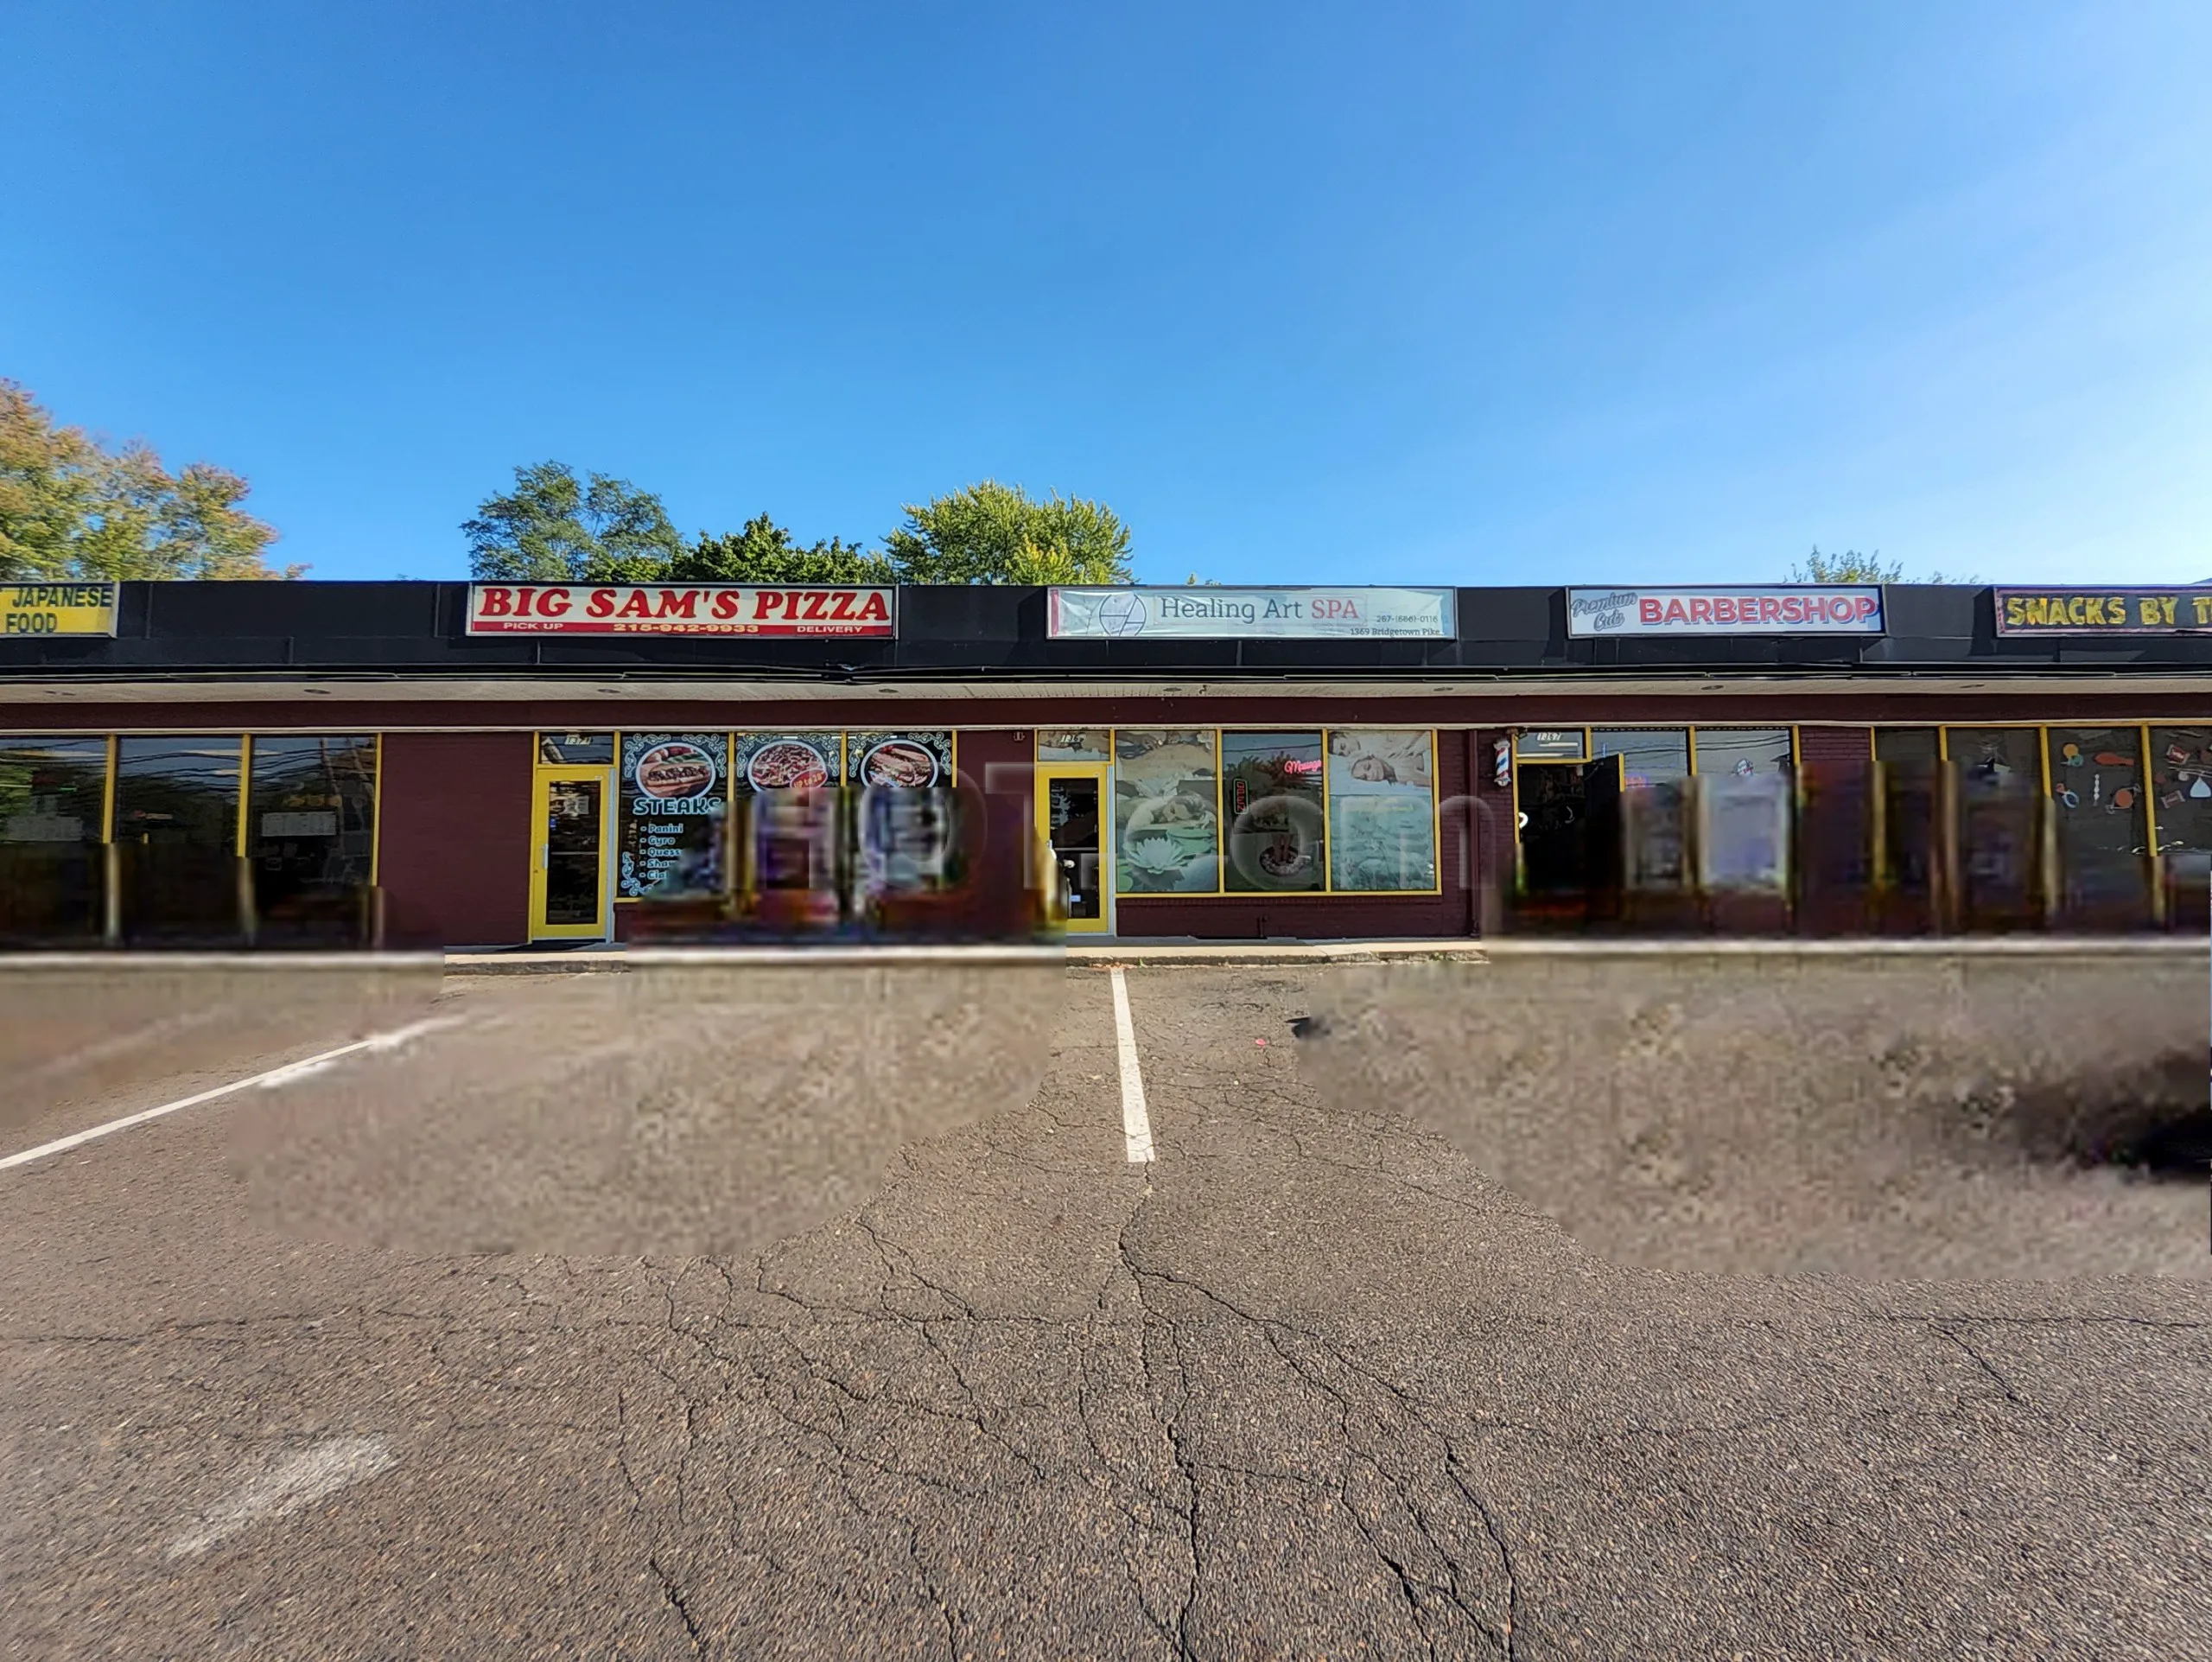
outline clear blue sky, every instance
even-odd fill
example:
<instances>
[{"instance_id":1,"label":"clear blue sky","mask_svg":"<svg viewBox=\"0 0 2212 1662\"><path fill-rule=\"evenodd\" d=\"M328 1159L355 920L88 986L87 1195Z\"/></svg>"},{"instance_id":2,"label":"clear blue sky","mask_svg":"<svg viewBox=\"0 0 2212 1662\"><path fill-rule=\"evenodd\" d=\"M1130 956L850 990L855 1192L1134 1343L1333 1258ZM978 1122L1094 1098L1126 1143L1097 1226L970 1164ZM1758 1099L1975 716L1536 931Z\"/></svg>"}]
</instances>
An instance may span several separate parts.
<instances>
[{"instance_id":1,"label":"clear blue sky","mask_svg":"<svg viewBox=\"0 0 2212 1662\"><path fill-rule=\"evenodd\" d=\"M769 513L802 535L878 541L908 502L986 477L1103 498L1130 521L1144 580L1539 582L1777 579L1815 543L1997 581L2181 581L2212 576L2212 3L1999 3L1050 5L130 4L0 7L0 365L67 420L244 471L288 558L326 578L462 575L461 520L520 463L555 457L658 490L687 532Z\"/></svg>"}]
</instances>

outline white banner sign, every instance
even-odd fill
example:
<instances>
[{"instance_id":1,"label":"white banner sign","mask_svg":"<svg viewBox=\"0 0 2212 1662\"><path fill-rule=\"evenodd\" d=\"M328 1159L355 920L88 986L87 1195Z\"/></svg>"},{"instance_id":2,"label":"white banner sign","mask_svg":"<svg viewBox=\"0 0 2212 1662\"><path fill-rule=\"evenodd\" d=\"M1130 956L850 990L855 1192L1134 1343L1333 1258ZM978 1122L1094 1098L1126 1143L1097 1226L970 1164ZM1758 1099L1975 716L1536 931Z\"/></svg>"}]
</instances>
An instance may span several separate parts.
<instances>
[{"instance_id":1,"label":"white banner sign","mask_svg":"<svg viewBox=\"0 0 2212 1662\"><path fill-rule=\"evenodd\" d=\"M1570 637L1635 635L1882 634L1885 630L1882 590L1878 586L1779 585L1769 586L1645 589L1569 589L1568 631Z\"/></svg>"},{"instance_id":2,"label":"white banner sign","mask_svg":"<svg viewBox=\"0 0 2212 1662\"><path fill-rule=\"evenodd\" d=\"M1049 635L1056 639L1168 639L1326 638L1452 639L1457 634L1453 589L1339 588L1235 589L1191 586L1179 588L1053 588L1049 593Z\"/></svg>"}]
</instances>

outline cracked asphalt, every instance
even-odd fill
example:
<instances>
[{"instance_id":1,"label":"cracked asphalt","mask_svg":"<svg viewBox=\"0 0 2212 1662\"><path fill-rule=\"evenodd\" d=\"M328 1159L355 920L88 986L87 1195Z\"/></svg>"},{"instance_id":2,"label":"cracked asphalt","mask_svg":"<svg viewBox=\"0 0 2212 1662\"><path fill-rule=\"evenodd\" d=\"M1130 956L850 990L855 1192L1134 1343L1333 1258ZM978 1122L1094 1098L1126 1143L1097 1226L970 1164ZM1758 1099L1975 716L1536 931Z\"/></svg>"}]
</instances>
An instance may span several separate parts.
<instances>
[{"instance_id":1,"label":"cracked asphalt","mask_svg":"<svg viewBox=\"0 0 2212 1662\"><path fill-rule=\"evenodd\" d=\"M422 1258L289 1243L245 1219L227 1174L220 1101L0 1175L0 1647L24 1657L1786 1658L2212 1657L2212 1284L2146 1277L2057 1283L1859 1283L1657 1274L1600 1261L1407 1119L1324 1103L1289 1034L1330 971L1179 968L1128 971L1158 1161L1126 1160L1107 977L1071 969L1045 1083L1027 1106L906 1148L873 1202L749 1259ZM542 997L521 978L463 990L461 1002Z\"/></svg>"}]
</instances>

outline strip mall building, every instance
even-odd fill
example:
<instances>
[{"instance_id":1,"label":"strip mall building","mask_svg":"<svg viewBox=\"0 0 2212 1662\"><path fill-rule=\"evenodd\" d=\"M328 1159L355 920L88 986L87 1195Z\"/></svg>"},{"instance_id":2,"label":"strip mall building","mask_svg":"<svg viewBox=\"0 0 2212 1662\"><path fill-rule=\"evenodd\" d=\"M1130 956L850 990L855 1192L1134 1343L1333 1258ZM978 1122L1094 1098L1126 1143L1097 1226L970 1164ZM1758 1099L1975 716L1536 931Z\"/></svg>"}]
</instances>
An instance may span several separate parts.
<instances>
[{"instance_id":1,"label":"strip mall building","mask_svg":"<svg viewBox=\"0 0 2212 1662\"><path fill-rule=\"evenodd\" d=\"M1728 897L1764 896L1761 927L2178 927L2212 844L2212 589L1996 589L1968 588L830 589L273 583L0 586L0 931L10 946L335 937L362 930L397 946L497 946L626 938L651 901L785 882L768 843L734 849L739 812L823 792L950 792L987 807L966 832L985 868L1056 849L1072 931L1128 939L1465 937L1548 916L1587 919L1597 894L1676 895L1671 922L1726 927ZM860 852L790 880L880 868L864 814Z\"/></svg>"}]
</instances>

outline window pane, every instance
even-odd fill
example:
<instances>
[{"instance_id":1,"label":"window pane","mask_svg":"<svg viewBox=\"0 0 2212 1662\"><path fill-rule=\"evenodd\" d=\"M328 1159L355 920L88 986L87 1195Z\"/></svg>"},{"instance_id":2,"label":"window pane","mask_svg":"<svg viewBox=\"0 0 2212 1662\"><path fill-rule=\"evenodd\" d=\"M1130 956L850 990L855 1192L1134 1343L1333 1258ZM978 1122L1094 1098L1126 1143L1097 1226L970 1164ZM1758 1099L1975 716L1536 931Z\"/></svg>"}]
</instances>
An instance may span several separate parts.
<instances>
[{"instance_id":1,"label":"window pane","mask_svg":"<svg viewBox=\"0 0 2212 1662\"><path fill-rule=\"evenodd\" d=\"M1217 780L1213 733L1210 730L1120 730L1115 733L1116 886L1118 893L1217 893L1221 888L1217 822Z\"/></svg>"},{"instance_id":2,"label":"window pane","mask_svg":"<svg viewBox=\"0 0 2212 1662\"><path fill-rule=\"evenodd\" d=\"M1732 774L1738 776L1789 772L1792 751L1790 730L1698 727L1695 730L1695 771L1701 775Z\"/></svg>"},{"instance_id":3,"label":"window pane","mask_svg":"<svg viewBox=\"0 0 2212 1662\"><path fill-rule=\"evenodd\" d=\"M844 737L849 782L860 786L918 789L950 786L952 782L952 735L950 731L894 732L855 732Z\"/></svg>"},{"instance_id":4,"label":"window pane","mask_svg":"<svg viewBox=\"0 0 2212 1662\"><path fill-rule=\"evenodd\" d=\"M372 736L307 737L287 735L254 738L251 752L251 786L248 820L248 845L254 869L254 895L259 927L280 933L295 927L304 933L349 937L358 933L366 916L363 905L372 870L376 748Z\"/></svg>"},{"instance_id":5,"label":"window pane","mask_svg":"<svg viewBox=\"0 0 2212 1662\"><path fill-rule=\"evenodd\" d=\"M764 895L791 898L802 915L818 922L841 916L844 902L844 856L836 789L843 780L847 748L839 733L753 732L736 735L732 768L732 789L749 799L750 882Z\"/></svg>"},{"instance_id":6,"label":"window pane","mask_svg":"<svg viewBox=\"0 0 2212 1662\"><path fill-rule=\"evenodd\" d=\"M867 897L932 893L957 882L957 811L953 770L953 735L949 731L859 732L845 735L844 750L849 780L861 790L856 810L859 830L859 875Z\"/></svg>"},{"instance_id":7,"label":"window pane","mask_svg":"<svg viewBox=\"0 0 2212 1662\"><path fill-rule=\"evenodd\" d=\"M2150 777L2161 850L2212 851L2212 727L2163 727L2151 729L2152 750Z\"/></svg>"},{"instance_id":8,"label":"window pane","mask_svg":"<svg viewBox=\"0 0 2212 1662\"><path fill-rule=\"evenodd\" d=\"M1227 856L1224 887L1239 893L1317 891L1325 887L1325 822L1322 791L1323 750L1319 731L1296 732L1224 732L1221 736Z\"/></svg>"},{"instance_id":9,"label":"window pane","mask_svg":"<svg viewBox=\"0 0 2212 1662\"><path fill-rule=\"evenodd\" d=\"M1433 891L1437 887L1433 731L1387 729L1332 729L1328 775L1333 888L1345 891Z\"/></svg>"},{"instance_id":10,"label":"window pane","mask_svg":"<svg viewBox=\"0 0 2212 1662\"><path fill-rule=\"evenodd\" d=\"M240 740L234 736L179 737L131 736L118 740L114 826L124 883L122 905L124 933L130 939L230 940L241 930L237 854Z\"/></svg>"},{"instance_id":11,"label":"window pane","mask_svg":"<svg viewBox=\"0 0 2212 1662\"><path fill-rule=\"evenodd\" d=\"M543 763L576 765L611 765L614 760L614 740L612 732L593 733L543 733L539 735L539 761Z\"/></svg>"},{"instance_id":12,"label":"window pane","mask_svg":"<svg viewBox=\"0 0 2212 1662\"><path fill-rule=\"evenodd\" d=\"M21 943L87 940L103 933L104 859L102 853L107 754L105 737L0 738L0 939Z\"/></svg>"},{"instance_id":13,"label":"window pane","mask_svg":"<svg viewBox=\"0 0 2212 1662\"><path fill-rule=\"evenodd\" d=\"M1615 755L1623 757L1623 788L1631 791L1682 778L1690 774L1688 735L1685 729L1598 729L1591 735L1591 756L1594 759Z\"/></svg>"},{"instance_id":14,"label":"window pane","mask_svg":"<svg viewBox=\"0 0 2212 1662\"><path fill-rule=\"evenodd\" d=\"M2132 727L2052 728L2048 733L2051 790L2054 806L2060 904L2068 907L2126 907L2147 899L2147 836L2139 729Z\"/></svg>"},{"instance_id":15,"label":"window pane","mask_svg":"<svg viewBox=\"0 0 2212 1662\"><path fill-rule=\"evenodd\" d=\"M2025 783L2039 792L2042 775L2037 733L2034 729L2015 728L1967 729L1952 728L1946 734L1948 759L1969 784L1978 781L1993 786Z\"/></svg>"},{"instance_id":16,"label":"window pane","mask_svg":"<svg viewBox=\"0 0 2212 1662\"><path fill-rule=\"evenodd\" d=\"M1875 760L1885 763L1934 764L1940 759L1939 729L1933 728L1877 728L1873 737Z\"/></svg>"},{"instance_id":17,"label":"window pane","mask_svg":"<svg viewBox=\"0 0 2212 1662\"><path fill-rule=\"evenodd\" d=\"M728 807L729 761L728 735L720 733L626 734L622 735L617 785L619 798L616 894L622 898L692 898L718 895L723 888L724 826Z\"/></svg>"}]
</instances>

